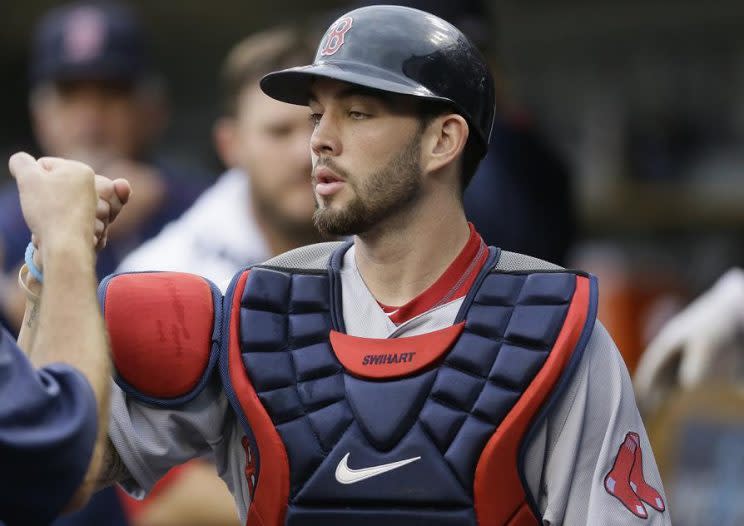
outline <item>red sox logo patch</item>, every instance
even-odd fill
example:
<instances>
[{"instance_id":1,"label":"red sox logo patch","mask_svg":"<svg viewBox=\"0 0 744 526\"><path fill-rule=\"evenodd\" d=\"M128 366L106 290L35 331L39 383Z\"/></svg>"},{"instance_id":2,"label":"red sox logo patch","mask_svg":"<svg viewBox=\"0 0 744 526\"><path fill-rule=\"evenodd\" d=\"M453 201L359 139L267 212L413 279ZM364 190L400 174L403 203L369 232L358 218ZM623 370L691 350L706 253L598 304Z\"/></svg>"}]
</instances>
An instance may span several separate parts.
<instances>
[{"instance_id":1,"label":"red sox logo patch","mask_svg":"<svg viewBox=\"0 0 744 526\"><path fill-rule=\"evenodd\" d=\"M644 503L661 513L665 511L664 501L659 492L645 481L643 473L643 462L639 434L629 431L619 449L612 468L605 478L604 485L607 492L617 498L628 510L639 518L646 519L648 514Z\"/></svg>"},{"instance_id":2,"label":"red sox logo patch","mask_svg":"<svg viewBox=\"0 0 744 526\"><path fill-rule=\"evenodd\" d=\"M330 56L336 53L344 44L346 33L351 29L353 21L351 17L345 17L338 20L328 33L326 39L325 44L321 51L321 56Z\"/></svg>"},{"instance_id":3,"label":"red sox logo patch","mask_svg":"<svg viewBox=\"0 0 744 526\"><path fill-rule=\"evenodd\" d=\"M99 9L82 7L75 10L67 21L63 38L63 52L66 60L73 62L81 62L94 59L102 54L107 35L107 25Z\"/></svg>"},{"instance_id":4,"label":"red sox logo patch","mask_svg":"<svg viewBox=\"0 0 744 526\"><path fill-rule=\"evenodd\" d=\"M243 437L241 442L246 454L246 463L244 472L248 486L249 495L251 500L253 500L255 491L256 479L256 464L253 452L247 437Z\"/></svg>"}]
</instances>

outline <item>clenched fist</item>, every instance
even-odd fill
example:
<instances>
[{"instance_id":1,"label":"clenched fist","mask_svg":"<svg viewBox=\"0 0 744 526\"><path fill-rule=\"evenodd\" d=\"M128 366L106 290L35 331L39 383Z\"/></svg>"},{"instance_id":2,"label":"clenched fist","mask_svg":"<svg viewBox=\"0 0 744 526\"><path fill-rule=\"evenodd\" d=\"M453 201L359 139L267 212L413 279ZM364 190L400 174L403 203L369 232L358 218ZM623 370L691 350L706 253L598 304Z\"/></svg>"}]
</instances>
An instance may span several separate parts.
<instances>
[{"instance_id":1,"label":"clenched fist","mask_svg":"<svg viewBox=\"0 0 744 526\"><path fill-rule=\"evenodd\" d=\"M122 179L112 180L96 175L92 169L83 163L57 158L42 158L38 160L25 153L17 153L10 158L9 168L17 183L24 217L34 237L34 241L37 246L47 243L67 243L79 240L90 240L97 249L105 247L109 226L119 213L129 197L131 191L128 182Z\"/></svg>"}]
</instances>

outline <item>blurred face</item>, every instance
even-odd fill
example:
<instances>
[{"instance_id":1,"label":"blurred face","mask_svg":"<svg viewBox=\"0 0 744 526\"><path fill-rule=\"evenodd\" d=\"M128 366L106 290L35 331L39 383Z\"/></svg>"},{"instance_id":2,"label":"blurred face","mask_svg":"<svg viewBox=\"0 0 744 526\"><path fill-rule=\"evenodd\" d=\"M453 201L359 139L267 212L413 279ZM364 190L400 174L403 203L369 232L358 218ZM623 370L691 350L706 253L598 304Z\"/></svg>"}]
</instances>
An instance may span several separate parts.
<instances>
[{"instance_id":1,"label":"blurred face","mask_svg":"<svg viewBox=\"0 0 744 526\"><path fill-rule=\"evenodd\" d=\"M312 223L314 203L310 181L310 165L309 141L312 127L309 121L306 108L277 101L266 96L255 83L245 89L238 104L238 114L233 124L232 137L225 160L227 164L239 167L249 174L251 181L252 196L257 213L276 227L290 234L314 230Z\"/></svg>"},{"instance_id":2,"label":"blurred face","mask_svg":"<svg viewBox=\"0 0 744 526\"><path fill-rule=\"evenodd\" d=\"M133 88L127 85L100 81L74 81L41 86L32 99L32 110L37 138L45 154L70 158L85 162L99 169L108 162L119 159L131 159L137 156L145 140L148 118L151 122L154 116L146 115L145 106Z\"/></svg>"},{"instance_id":3,"label":"blurred face","mask_svg":"<svg viewBox=\"0 0 744 526\"><path fill-rule=\"evenodd\" d=\"M312 180L318 207L313 220L321 232L333 235L363 234L385 220L409 208L421 195L422 175L420 154L422 126L413 102L406 97L387 96L383 97L342 82L321 79L314 83L310 105L314 127L311 143L313 166Z\"/></svg>"}]
</instances>

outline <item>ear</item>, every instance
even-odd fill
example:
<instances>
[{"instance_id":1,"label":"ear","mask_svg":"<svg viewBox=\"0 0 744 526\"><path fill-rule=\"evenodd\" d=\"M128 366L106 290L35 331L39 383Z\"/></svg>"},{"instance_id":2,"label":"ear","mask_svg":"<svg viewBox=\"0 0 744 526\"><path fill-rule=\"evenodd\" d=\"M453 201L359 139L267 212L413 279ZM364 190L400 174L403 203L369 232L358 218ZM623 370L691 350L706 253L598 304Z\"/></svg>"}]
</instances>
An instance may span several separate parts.
<instances>
[{"instance_id":1,"label":"ear","mask_svg":"<svg viewBox=\"0 0 744 526\"><path fill-rule=\"evenodd\" d=\"M236 166L238 161L237 154L237 126L234 118L228 117L222 117L215 122L213 129L213 138L217 154L225 166L231 168Z\"/></svg>"},{"instance_id":2,"label":"ear","mask_svg":"<svg viewBox=\"0 0 744 526\"><path fill-rule=\"evenodd\" d=\"M35 88L31 91L28 102L29 106L29 113L31 120L31 124L34 134L43 150L49 152L47 141L48 131L54 124L53 116L49 114L49 107L52 103L51 99L56 96L54 93L54 88L47 84Z\"/></svg>"},{"instance_id":3,"label":"ear","mask_svg":"<svg viewBox=\"0 0 744 526\"><path fill-rule=\"evenodd\" d=\"M428 172L435 172L455 163L464 150L469 134L469 127L467 122L460 114L448 114L437 117L433 120L424 134L425 138L422 143L424 170Z\"/></svg>"}]
</instances>

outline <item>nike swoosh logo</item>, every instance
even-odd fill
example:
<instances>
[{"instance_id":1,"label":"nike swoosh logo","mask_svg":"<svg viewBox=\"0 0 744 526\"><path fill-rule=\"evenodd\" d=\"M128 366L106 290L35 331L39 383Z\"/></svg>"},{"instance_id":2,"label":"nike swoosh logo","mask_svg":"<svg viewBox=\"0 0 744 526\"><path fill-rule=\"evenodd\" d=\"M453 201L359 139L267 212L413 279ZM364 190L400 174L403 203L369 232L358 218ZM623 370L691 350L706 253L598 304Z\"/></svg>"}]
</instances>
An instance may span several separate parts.
<instances>
[{"instance_id":1,"label":"nike swoosh logo","mask_svg":"<svg viewBox=\"0 0 744 526\"><path fill-rule=\"evenodd\" d=\"M407 459L391 463L359 469L353 469L348 467L348 460L351 453L347 453L341 460L336 468L335 475L337 481L342 484L351 484L365 480L382 474L394 470L411 463L420 460L420 456Z\"/></svg>"}]
</instances>

